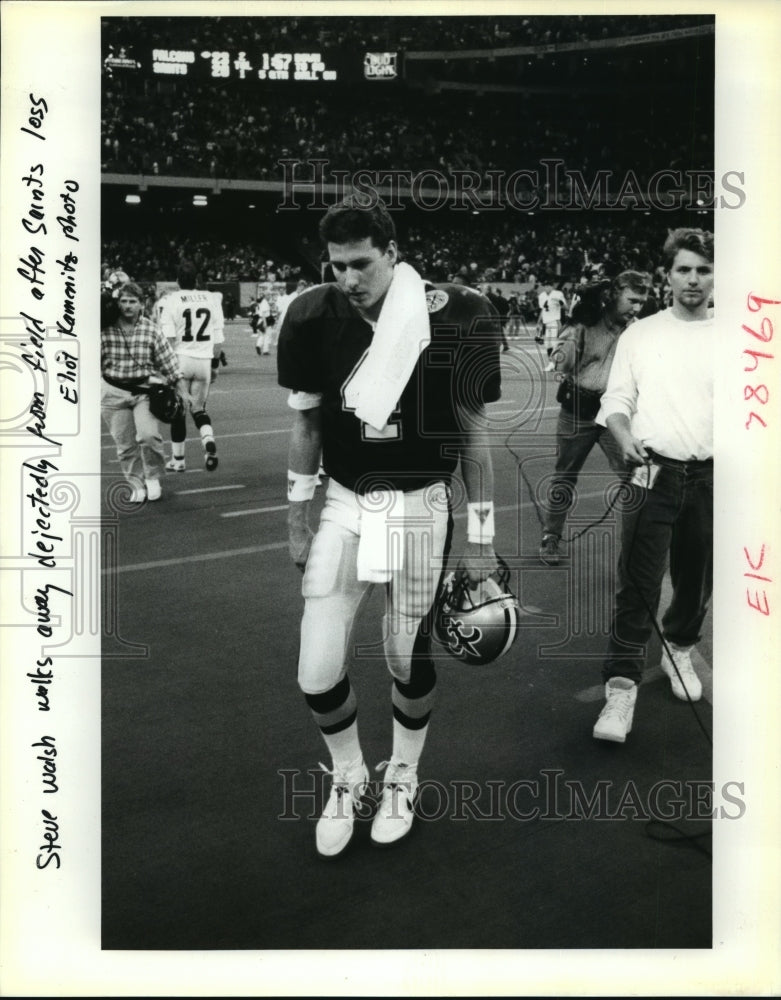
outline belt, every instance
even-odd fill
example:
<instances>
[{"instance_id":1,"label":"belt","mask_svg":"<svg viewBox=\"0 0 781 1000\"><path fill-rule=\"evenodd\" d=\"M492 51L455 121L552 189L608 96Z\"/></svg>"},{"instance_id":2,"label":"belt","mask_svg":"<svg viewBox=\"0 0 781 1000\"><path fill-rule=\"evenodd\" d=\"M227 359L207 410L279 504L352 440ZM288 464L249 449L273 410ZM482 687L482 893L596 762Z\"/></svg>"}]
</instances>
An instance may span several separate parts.
<instances>
[{"instance_id":1,"label":"belt","mask_svg":"<svg viewBox=\"0 0 781 1000\"><path fill-rule=\"evenodd\" d=\"M102 377L107 383L115 387L123 390L132 392L137 391L148 382L148 376L144 376L137 378L125 380L115 379L103 373Z\"/></svg>"},{"instance_id":2,"label":"belt","mask_svg":"<svg viewBox=\"0 0 781 1000\"><path fill-rule=\"evenodd\" d=\"M697 460L693 459L689 460L681 460L668 457L655 452L651 449L648 449L649 456L656 463L662 465L667 465L675 468L688 469L705 469L713 467L713 459Z\"/></svg>"}]
</instances>

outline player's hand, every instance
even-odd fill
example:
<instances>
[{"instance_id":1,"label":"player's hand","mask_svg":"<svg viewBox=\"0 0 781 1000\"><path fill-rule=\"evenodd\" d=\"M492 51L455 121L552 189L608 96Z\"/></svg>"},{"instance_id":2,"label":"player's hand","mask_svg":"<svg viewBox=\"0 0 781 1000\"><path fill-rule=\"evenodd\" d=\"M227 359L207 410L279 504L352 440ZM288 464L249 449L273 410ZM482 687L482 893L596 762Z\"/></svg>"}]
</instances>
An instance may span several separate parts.
<instances>
[{"instance_id":1,"label":"player's hand","mask_svg":"<svg viewBox=\"0 0 781 1000\"><path fill-rule=\"evenodd\" d=\"M473 590L496 571L498 567L498 560L491 543L480 544L467 541L462 556L457 563L456 572L468 577L470 589Z\"/></svg>"},{"instance_id":2,"label":"player's hand","mask_svg":"<svg viewBox=\"0 0 781 1000\"><path fill-rule=\"evenodd\" d=\"M192 406L193 399L189 392L185 387L184 383L178 382L174 387L182 401L185 411Z\"/></svg>"},{"instance_id":3,"label":"player's hand","mask_svg":"<svg viewBox=\"0 0 781 1000\"><path fill-rule=\"evenodd\" d=\"M308 524L308 512L311 501L296 501L290 500L288 508L288 536L289 554L294 563L303 574L307 562L314 534Z\"/></svg>"},{"instance_id":4,"label":"player's hand","mask_svg":"<svg viewBox=\"0 0 781 1000\"><path fill-rule=\"evenodd\" d=\"M288 540L290 557L299 570L303 573L307 562L314 534L308 524L296 523L288 523Z\"/></svg>"}]
</instances>

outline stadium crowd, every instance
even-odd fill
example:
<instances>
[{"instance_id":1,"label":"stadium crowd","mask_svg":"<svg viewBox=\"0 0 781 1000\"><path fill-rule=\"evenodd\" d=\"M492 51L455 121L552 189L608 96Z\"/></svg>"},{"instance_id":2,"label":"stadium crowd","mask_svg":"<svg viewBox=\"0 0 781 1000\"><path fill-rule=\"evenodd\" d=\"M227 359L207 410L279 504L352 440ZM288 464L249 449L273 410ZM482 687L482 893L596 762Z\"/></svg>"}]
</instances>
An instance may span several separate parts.
<instances>
[{"instance_id":1,"label":"stadium crowd","mask_svg":"<svg viewBox=\"0 0 781 1000\"><path fill-rule=\"evenodd\" d=\"M204 19L182 17L112 18L105 22L103 42L105 52L130 46L183 47L295 46L299 51L312 46L362 49L367 47L398 48L411 50L450 49L471 49L483 47L533 46L584 42L664 31L670 29L670 16L658 15L617 16L603 15L501 16L486 15L479 17L460 16L442 17L419 16L367 17L210 17L208 31L204 32ZM683 15L675 17L675 27L682 28L713 22L709 15Z\"/></svg>"},{"instance_id":2,"label":"stadium crowd","mask_svg":"<svg viewBox=\"0 0 781 1000\"><path fill-rule=\"evenodd\" d=\"M593 16L489 17L109 18L103 28L104 78L102 114L102 166L103 172L281 181L280 159L328 159L328 170L478 171L532 169L543 157L558 156L566 168L587 174L606 169L619 176L631 169L641 178L667 168L707 169L712 145L712 108L703 87L703 112L695 128L667 91L699 74L709 79L708 46L698 47L698 40L637 47L615 45L578 53L546 51L542 46L609 39L712 24L708 16L649 16L625 17ZM353 65L353 75L320 86L227 79L153 75L150 60L154 47L205 54L221 49L257 60L257 52L329 50L344 65ZM400 47L432 56L407 64L406 86L362 81L363 53ZM521 58L438 59L436 51L459 53L484 45L484 52L514 45L538 45L539 53ZM139 61L137 70L115 69L112 58Z\"/></svg>"},{"instance_id":3,"label":"stadium crowd","mask_svg":"<svg viewBox=\"0 0 781 1000\"><path fill-rule=\"evenodd\" d=\"M611 276L628 269L656 274L659 285L663 279L657 247L663 240L667 220L653 222L646 216L623 213L619 221L592 214L568 218L512 217L470 216L468 225L430 216L424 225L399 225L404 258L430 281L448 281L457 276L475 286L491 282L521 284L534 289L547 279L570 287L603 275ZM174 238L161 232L139 239L116 239L103 243L104 267L123 270L140 282L170 281L182 256L196 263L203 282L254 281L276 280L290 282L302 277L317 280L319 260L293 261L282 259L272 239L259 243Z\"/></svg>"},{"instance_id":4,"label":"stadium crowd","mask_svg":"<svg viewBox=\"0 0 781 1000\"><path fill-rule=\"evenodd\" d=\"M451 178L460 171L473 171L489 186L488 171L536 173L519 196L546 194L543 161L558 160L559 193L567 197L566 171L577 171L588 189L600 171L608 171L613 194L630 174L642 183L659 170L712 170L713 107L705 87L693 119L686 102L671 101L669 89L692 78L685 59L697 52L697 41L636 48L606 45L583 72L584 92L563 76L555 87L456 91L385 85L358 94L346 83L313 87L278 83L249 90L236 82L105 71L102 110L102 172L283 182L283 160L300 165L292 172L299 180L309 175L311 160L326 160L325 183L335 170L350 178L360 171L399 171L411 177L433 169ZM339 52L398 47L416 51L579 43L712 24L710 16L554 16L530 17L108 18L103 27L103 53L140 54L154 48L312 51L338 43ZM471 283L512 282L533 288L545 279L574 283L627 269L654 272L668 219L635 211L616 214L508 211L466 214L438 211L398 220L404 256L431 281L446 281L457 275ZM163 213L154 226L106 245L103 260L143 281L169 280L182 254L195 261L205 282L318 279L320 266L316 251L279 242L276 219L247 234L212 227L208 241ZM557 73L555 54L540 49L540 60L432 60L438 71L478 72L485 83L510 64L534 66L534 80ZM629 58L635 69L621 74L628 87L616 88L608 70ZM646 78L652 82L638 114L637 90ZM677 72L653 74L668 60Z\"/></svg>"},{"instance_id":5,"label":"stadium crowd","mask_svg":"<svg viewBox=\"0 0 781 1000\"><path fill-rule=\"evenodd\" d=\"M433 168L447 175L459 170L501 170L536 169L541 159L554 155L563 161L562 169L578 170L588 177L599 170L609 170L618 178L631 169L641 180L664 168L707 169L712 144L710 122L704 121L700 130L653 107L642 116L616 96L609 130L604 129L604 105L599 115L582 114L573 119L571 100L565 95L547 96L544 105L525 94L487 99L476 95L428 94L423 102L415 92L373 93L371 102L337 101L270 90L255 101L235 100L229 85L178 80L175 88L166 88L152 99L142 88L107 88L103 101L101 170L105 173L133 173L281 181L284 173L279 160L326 158L330 171L387 170L418 172Z\"/></svg>"}]
</instances>

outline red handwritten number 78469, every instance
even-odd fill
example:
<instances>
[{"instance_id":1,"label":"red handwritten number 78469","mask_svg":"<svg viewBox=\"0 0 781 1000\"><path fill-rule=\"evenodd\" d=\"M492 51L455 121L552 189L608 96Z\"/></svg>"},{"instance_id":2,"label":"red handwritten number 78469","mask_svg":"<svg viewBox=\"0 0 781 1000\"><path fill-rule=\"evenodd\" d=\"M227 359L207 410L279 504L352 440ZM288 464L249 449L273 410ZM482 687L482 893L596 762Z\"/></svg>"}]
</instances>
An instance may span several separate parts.
<instances>
[{"instance_id":1,"label":"red handwritten number 78469","mask_svg":"<svg viewBox=\"0 0 781 1000\"><path fill-rule=\"evenodd\" d=\"M755 385L744 385L744 400L753 402L755 401L762 406L767 404L770 398L770 393L766 384L762 383ZM762 318L758 331L753 329L744 323L742 327L744 331L763 343L769 343L773 336L773 324L769 317ZM774 355L770 353L757 351L747 348L742 352L749 358L753 359L753 365L744 367L744 372L751 372L756 371L761 360L773 360ZM750 312L758 312L764 305L781 304L781 300L774 300L758 296L750 292L747 299L747 307ZM745 423L745 428L749 430L754 419L764 428L768 427L767 422L759 413L752 409Z\"/></svg>"}]
</instances>

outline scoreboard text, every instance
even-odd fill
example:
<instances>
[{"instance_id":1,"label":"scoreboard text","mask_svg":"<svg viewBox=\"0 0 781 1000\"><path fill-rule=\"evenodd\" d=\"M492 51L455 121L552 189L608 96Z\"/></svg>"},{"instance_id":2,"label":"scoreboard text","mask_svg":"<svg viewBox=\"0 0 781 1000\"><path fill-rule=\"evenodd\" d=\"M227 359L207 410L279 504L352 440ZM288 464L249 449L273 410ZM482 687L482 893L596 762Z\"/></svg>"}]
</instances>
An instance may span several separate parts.
<instances>
[{"instance_id":1,"label":"scoreboard text","mask_svg":"<svg viewBox=\"0 0 781 1000\"><path fill-rule=\"evenodd\" d=\"M191 50L154 49L152 53L152 70L154 74L183 76L194 75L203 76L206 69L206 75L213 79L244 79L290 81L337 81L337 70L328 68L320 53L298 53L262 52L250 59L244 50L232 55L229 51L202 51L198 54Z\"/></svg>"}]
</instances>

